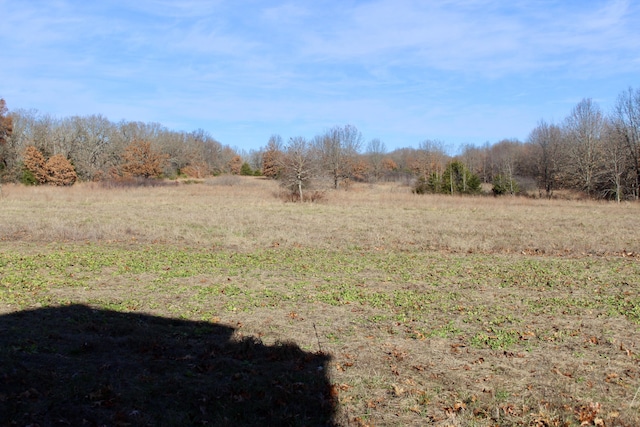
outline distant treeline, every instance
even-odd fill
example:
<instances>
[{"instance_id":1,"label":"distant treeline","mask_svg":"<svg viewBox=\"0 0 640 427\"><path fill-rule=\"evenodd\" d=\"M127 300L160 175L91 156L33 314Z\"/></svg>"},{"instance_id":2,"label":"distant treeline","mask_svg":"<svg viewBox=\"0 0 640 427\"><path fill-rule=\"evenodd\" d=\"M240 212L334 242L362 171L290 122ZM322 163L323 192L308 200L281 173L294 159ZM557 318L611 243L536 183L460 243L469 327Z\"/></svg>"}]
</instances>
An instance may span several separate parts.
<instances>
[{"instance_id":1,"label":"distant treeline","mask_svg":"<svg viewBox=\"0 0 640 427\"><path fill-rule=\"evenodd\" d=\"M6 107L3 116L3 129L0 150L0 175L3 181L22 181L25 173L25 154L29 153L28 147L35 147L42 155L45 160L55 156L62 156L72 164L80 181L94 181L127 175L127 164L131 165L132 155L146 144L147 152L138 153L143 157L137 160L144 161L144 156L151 154L157 155L161 161L158 175L173 177L185 172L194 176L201 177L228 172L233 159L239 155L233 149L220 143L204 131L182 132L169 130L159 124L123 121L115 123L100 115L81 117L77 116L60 119L33 111L18 110L7 112ZM146 175L149 171L143 171L140 175Z\"/></svg>"},{"instance_id":2,"label":"distant treeline","mask_svg":"<svg viewBox=\"0 0 640 427\"><path fill-rule=\"evenodd\" d=\"M640 89L630 88L620 93L612 111L604 112L592 99L582 99L559 124L541 120L525 141L505 140L480 146L467 145L457 156L448 155L444 141L425 140L415 148L403 148L388 152L383 141L375 138L366 143L355 126L335 126L310 139L298 136L285 141L278 135L273 135L262 149L242 153L220 143L204 131L184 132L172 131L158 124L122 121L114 123L99 115L58 119L45 114L24 110L8 111L4 100L0 100L0 180L5 181L67 185L76 179L64 179L72 168L78 180L89 181L135 177L174 177L185 176L199 178L226 173L237 174L260 174L280 180L293 191L302 195L302 189L323 178L336 189L343 182L358 181L403 180L414 183L419 192L442 189L454 191L454 172L466 182L493 184L494 194L516 194L523 191L536 192L543 197L550 197L559 189L574 190L594 199L638 200L640 193ZM32 169L40 167L39 175Z\"/></svg>"}]
</instances>

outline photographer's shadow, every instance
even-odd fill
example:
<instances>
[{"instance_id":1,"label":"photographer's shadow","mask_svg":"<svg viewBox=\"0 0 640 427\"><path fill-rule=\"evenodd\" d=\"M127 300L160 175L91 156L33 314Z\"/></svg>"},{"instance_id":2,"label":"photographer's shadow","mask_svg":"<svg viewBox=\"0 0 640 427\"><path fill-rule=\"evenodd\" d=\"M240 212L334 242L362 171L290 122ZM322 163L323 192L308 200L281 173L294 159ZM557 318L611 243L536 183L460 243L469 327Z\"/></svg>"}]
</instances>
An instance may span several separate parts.
<instances>
[{"instance_id":1,"label":"photographer's shadow","mask_svg":"<svg viewBox=\"0 0 640 427\"><path fill-rule=\"evenodd\" d=\"M306 352L294 344L265 345L254 338L232 338L234 328L206 322L196 322L96 309L81 304L17 312L0 316L0 425L79 426L188 426L203 425L226 426L282 426L286 425L315 426L333 425L334 407L326 374L329 355Z\"/></svg>"}]
</instances>

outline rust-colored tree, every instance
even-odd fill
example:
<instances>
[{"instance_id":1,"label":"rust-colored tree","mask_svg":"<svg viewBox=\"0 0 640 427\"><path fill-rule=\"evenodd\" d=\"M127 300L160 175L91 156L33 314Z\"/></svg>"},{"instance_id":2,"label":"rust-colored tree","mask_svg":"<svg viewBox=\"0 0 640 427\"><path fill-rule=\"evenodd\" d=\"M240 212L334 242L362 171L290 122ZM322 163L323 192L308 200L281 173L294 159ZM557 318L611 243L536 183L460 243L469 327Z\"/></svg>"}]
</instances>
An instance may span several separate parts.
<instances>
[{"instance_id":1,"label":"rust-colored tree","mask_svg":"<svg viewBox=\"0 0 640 427\"><path fill-rule=\"evenodd\" d=\"M237 155L236 154L228 163L228 168L229 172L233 175L240 175L243 162L241 157Z\"/></svg>"},{"instance_id":2,"label":"rust-colored tree","mask_svg":"<svg viewBox=\"0 0 640 427\"><path fill-rule=\"evenodd\" d=\"M382 169L385 173L394 172L398 170L398 166L396 162L392 159L388 157L387 157L382 160Z\"/></svg>"},{"instance_id":3,"label":"rust-colored tree","mask_svg":"<svg viewBox=\"0 0 640 427\"><path fill-rule=\"evenodd\" d=\"M283 154L282 149L282 138L278 135L272 135L262 156L262 175L271 179L277 179L280 175L282 171L282 158Z\"/></svg>"},{"instance_id":4,"label":"rust-colored tree","mask_svg":"<svg viewBox=\"0 0 640 427\"><path fill-rule=\"evenodd\" d=\"M195 179L203 178L208 174L208 168L206 163L195 162L188 165L180 169L180 173L190 178L197 178Z\"/></svg>"},{"instance_id":5,"label":"rust-colored tree","mask_svg":"<svg viewBox=\"0 0 640 427\"><path fill-rule=\"evenodd\" d=\"M44 184L47 180L48 173L47 175L46 159L40 150L34 146L27 146L23 156L23 162L25 170L26 182L30 184Z\"/></svg>"},{"instance_id":6,"label":"rust-colored tree","mask_svg":"<svg viewBox=\"0 0 640 427\"><path fill-rule=\"evenodd\" d=\"M361 158L353 158L347 163L348 167L351 172L351 175L354 180L362 182L367 180L372 171L372 166L365 160Z\"/></svg>"},{"instance_id":7,"label":"rust-colored tree","mask_svg":"<svg viewBox=\"0 0 640 427\"><path fill-rule=\"evenodd\" d=\"M74 166L63 156L59 154L53 156L47 161L45 166L47 174L46 181L48 184L58 186L69 186L74 184L77 179L77 175Z\"/></svg>"},{"instance_id":8,"label":"rust-colored tree","mask_svg":"<svg viewBox=\"0 0 640 427\"><path fill-rule=\"evenodd\" d=\"M126 147L123 154L123 163L121 167L122 176L127 177L141 177L145 178L158 177L162 174L164 164L167 159L166 155L153 149L150 142L141 140L136 140Z\"/></svg>"}]
</instances>

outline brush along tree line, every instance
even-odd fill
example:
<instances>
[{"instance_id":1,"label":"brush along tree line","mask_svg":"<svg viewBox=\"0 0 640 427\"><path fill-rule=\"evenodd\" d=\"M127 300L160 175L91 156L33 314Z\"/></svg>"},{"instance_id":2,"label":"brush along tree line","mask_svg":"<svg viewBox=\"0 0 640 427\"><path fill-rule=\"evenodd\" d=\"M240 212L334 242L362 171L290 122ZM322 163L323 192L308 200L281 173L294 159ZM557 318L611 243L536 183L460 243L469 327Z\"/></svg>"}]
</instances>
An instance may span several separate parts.
<instances>
[{"instance_id":1,"label":"brush along tree line","mask_svg":"<svg viewBox=\"0 0 640 427\"><path fill-rule=\"evenodd\" d=\"M415 193L477 193L482 183L492 184L495 196L537 190L541 197L552 197L557 189L575 190L589 197L618 200L638 200L640 196L640 89L630 88L620 93L613 110L606 114L590 98L580 101L560 123L551 123L541 120L524 141L506 139L482 146L466 145L456 157L449 155L442 141L425 140L415 148L402 148L389 152L382 141L374 139L365 144L362 134L352 125L333 127L310 139L298 136L291 138L285 143L279 135L273 135L262 149L241 153L221 144L203 130L188 133L171 131L156 123L124 122L114 123L99 115L59 119L23 110L8 112L3 99L0 104L0 180L67 185L77 180L87 181L132 176L155 177L173 177L184 176L198 178L225 173L248 175L261 174L281 181L284 186L300 197L304 190L323 179L333 189L357 180L369 182L398 180L413 182ZM44 158L39 159L34 149Z\"/></svg>"},{"instance_id":2,"label":"brush along tree line","mask_svg":"<svg viewBox=\"0 0 640 427\"><path fill-rule=\"evenodd\" d=\"M524 190L538 190L539 196L551 198L557 189L573 190L592 198L623 200L638 200L640 196L640 90L630 88L620 94L612 111L606 115L592 99L584 99L575 106L561 123L555 124L541 120L524 142L507 139L480 147L467 145L458 156L450 156L441 141L425 140L416 148L402 148L388 153L381 141L374 139L368 144L364 153L360 152L362 138L349 127L331 129L302 145L298 136L285 145L278 135L272 136L262 154L263 174L268 177L281 179L284 185L296 192L309 185L318 176L328 176L336 189L340 182L351 180L374 181L396 179L413 179L415 193L473 194L480 192L482 182L491 184L494 195L517 194ZM299 173L304 162L306 174ZM304 157L299 151L304 146Z\"/></svg>"}]
</instances>

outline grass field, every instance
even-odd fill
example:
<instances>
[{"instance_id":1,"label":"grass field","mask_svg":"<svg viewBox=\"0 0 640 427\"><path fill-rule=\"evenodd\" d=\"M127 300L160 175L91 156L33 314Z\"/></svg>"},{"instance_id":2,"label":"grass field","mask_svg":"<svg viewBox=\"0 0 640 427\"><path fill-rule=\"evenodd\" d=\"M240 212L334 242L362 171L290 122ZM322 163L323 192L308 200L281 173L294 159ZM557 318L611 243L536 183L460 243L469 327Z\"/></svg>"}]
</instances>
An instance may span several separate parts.
<instances>
[{"instance_id":1,"label":"grass field","mask_svg":"<svg viewBox=\"0 0 640 427\"><path fill-rule=\"evenodd\" d=\"M347 191L328 192L320 203L282 203L275 183L261 179L220 177L202 183L140 188L107 188L87 183L68 188L3 186L0 211L0 425L180 425L503 426L640 425L640 204L478 197L415 196L401 184L355 185Z\"/></svg>"}]
</instances>

